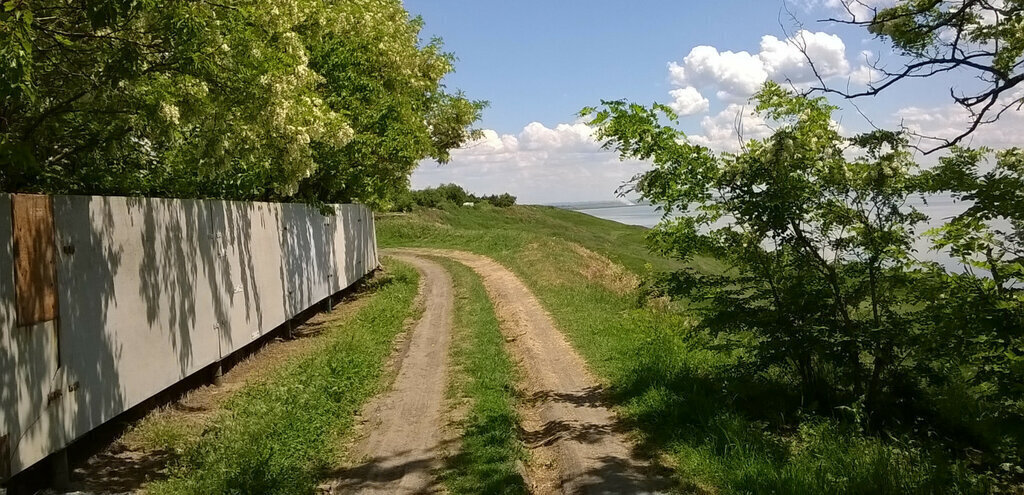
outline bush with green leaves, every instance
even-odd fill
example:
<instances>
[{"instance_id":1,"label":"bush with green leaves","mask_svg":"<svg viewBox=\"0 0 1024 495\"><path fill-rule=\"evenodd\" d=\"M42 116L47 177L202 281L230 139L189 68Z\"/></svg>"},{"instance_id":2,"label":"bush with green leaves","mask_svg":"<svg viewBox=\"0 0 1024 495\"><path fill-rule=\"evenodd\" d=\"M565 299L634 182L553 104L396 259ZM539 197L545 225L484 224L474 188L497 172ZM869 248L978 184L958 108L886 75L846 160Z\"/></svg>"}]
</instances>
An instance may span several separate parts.
<instances>
[{"instance_id":1,"label":"bush with green leaves","mask_svg":"<svg viewBox=\"0 0 1024 495\"><path fill-rule=\"evenodd\" d=\"M495 195L478 196L468 192L458 184L451 183L440 185L436 187L406 192L398 197L391 208L396 211L411 211L414 207L437 208L463 205L467 203L485 203L496 207L505 208L515 205L516 197L506 193Z\"/></svg>"},{"instance_id":2,"label":"bush with green leaves","mask_svg":"<svg viewBox=\"0 0 1024 495\"><path fill-rule=\"evenodd\" d=\"M741 152L716 154L691 142L670 124L676 116L662 104L646 107L621 101L605 101L601 108L584 108L604 145L625 157L653 162L653 168L635 179L631 188L666 211L666 217L648 236L654 250L683 260L709 253L732 267L718 276L684 268L647 283L650 289L688 302L688 310L698 317L697 328L716 346L742 356L735 366L743 374L765 380L792 377L801 410L857 420L867 431L909 430L955 438L947 445L982 449L983 466L1021 465L1023 367L1024 317L1017 229L1020 218L1020 151L999 152L994 171L978 173L978 164L990 154L985 151L958 150L932 171L918 171L903 134L878 130L846 139L838 132L827 100L795 95L770 82L755 97L757 111L775 126L771 137L746 143ZM917 262L912 248L928 218L910 204L911 198L944 191L974 202L974 207L935 233L937 246L992 274L949 273L937 264ZM956 390L967 391L984 415L970 418L947 416L936 405ZM995 226L1008 221L1011 228L1004 232Z\"/></svg>"},{"instance_id":3,"label":"bush with green leaves","mask_svg":"<svg viewBox=\"0 0 1024 495\"><path fill-rule=\"evenodd\" d=\"M496 207L503 208L514 206L517 198L508 193L503 193L499 195L490 195L477 197L477 200L488 203Z\"/></svg>"}]
</instances>

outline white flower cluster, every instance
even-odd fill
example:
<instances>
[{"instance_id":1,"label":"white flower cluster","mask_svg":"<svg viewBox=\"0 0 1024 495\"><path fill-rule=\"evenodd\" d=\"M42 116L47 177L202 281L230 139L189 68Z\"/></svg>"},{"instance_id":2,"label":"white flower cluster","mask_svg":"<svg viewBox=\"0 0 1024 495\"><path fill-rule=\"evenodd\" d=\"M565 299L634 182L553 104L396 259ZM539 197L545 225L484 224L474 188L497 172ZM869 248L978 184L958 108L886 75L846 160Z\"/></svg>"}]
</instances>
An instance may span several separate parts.
<instances>
[{"instance_id":1,"label":"white flower cluster","mask_svg":"<svg viewBox=\"0 0 1024 495\"><path fill-rule=\"evenodd\" d=\"M161 102L159 111L164 120L171 124L176 125L180 123L180 113L178 107L170 103Z\"/></svg>"},{"instance_id":2,"label":"white flower cluster","mask_svg":"<svg viewBox=\"0 0 1024 495\"><path fill-rule=\"evenodd\" d=\"M264 140L278 142L281 155L276 157L277 163L286 173L281 185L287 191L293 191L299 180L312 174L316 167L312 154L311 144L318 142L341 147L351 139L353 132L341 115L331 110L316 94L316 85L324 81L321 76L308 67L309 58L299 36L293 31L287 31L280 36L279 52L288 56L292 62L291 66L275 72L264 74L259 81L265 96L264 109L259 120L259 127L264 133Z\"/></svg>"}]
</instances>

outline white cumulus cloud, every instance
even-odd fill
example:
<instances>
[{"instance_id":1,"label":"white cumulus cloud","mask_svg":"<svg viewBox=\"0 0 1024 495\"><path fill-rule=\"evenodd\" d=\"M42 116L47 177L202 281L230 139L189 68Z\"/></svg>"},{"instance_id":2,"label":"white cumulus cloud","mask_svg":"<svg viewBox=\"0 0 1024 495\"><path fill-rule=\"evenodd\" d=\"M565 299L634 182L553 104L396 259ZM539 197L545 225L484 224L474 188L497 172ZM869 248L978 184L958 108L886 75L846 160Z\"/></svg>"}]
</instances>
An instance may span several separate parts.
<instances>
[{"instance_id":1,"label":"white cumulus cloud","mask_svg":"<svg viewBox=\"0 0 1024 495\"><path fill-rule=\"evenodd\" d=\"M548 203L580 201L614 197L616 189L636 174L648 168L648 165L635 161L620 161L617 154L602 149L593 136L593 129L580 122L559 124L552 128L535 121L527 125L517 134L500 134L492 130L485 130L481 138L451 153L451 161L443 166L428 160L423 161L410 178L414 189L454 182L477 194L492 194L508 192L518 197L521 203Z\"/></svg>"},{"instance_id":2,"label":"white cumulus cloud","mask_svg":"<svg viewBox=\"0 0 1024 495\"><path fill-rule=\"evenodd\" d=\"M562 123L551 129L538 122L533 122L524 127L518 138L519 144L526 150L552 151L556 150L581 152L594 150L597 145L593 137L593 129L583 123L568 124Z\"/></svg>"},{"instance_id":3,"label":"white cumulus cloud","mask_svg":"<svg viewBox=\"0 0 1024 495\"><path fill-rule=\"evenodd\" d=\"M691 86L671 90L669 94L674 100L668 104L679 116L684 116L707 112L710 104L709 100L702 95L697 89Z\"/></svg>"},{"instance_id":4,"label":"white cumulus cloud","mask_svg":"<svg viewBox=\"0 0 1024 495\"><path fill-rule=\"evenodd\" d=\"M754 139L762 139L770 135L771 130L763 119L746 106L738 104L731 104L717 114L706 116L701 121L701 134L686 136L691 143L707 147L718 152L735 152L740 150L742 143Z\"/></svg>"},{"instance_id":5,"label":"white cumulus cloud","mask_svg":"<svg viewBox=\"0 0 1024 495\"><path fill-rule=\"evenodd\" d=\"M768 35L762 37L759 56L771 78L777 80L787 80L797 83L809 82L816 79L814 68L823 79L843 75L849 72L850 66L845 55L845 44L839 36L822 32L813 32L802 30L791 37L784 40ZM814 67L812 68L808 58L813 61Z\"/></svg>"},{"instance_id":6,"label":"white cumulus cloud","mask_svg":"<svg viewBox=\"0 0 1024 495\"><path fill-rule=\"evenodd\" d=\"M681 65L674 62L669 63L670 80L679 87L691 86L718 90L719 97L736 97L743 99L754 93L767 79L768 74L761 59L745 51L737 52L719 52L715 47L703 45L693 48L683 60Z\"/></svg>"},{"instance_id":7,"label":"white cumulus cloud","mask_svg":"<svg viewBox=\"0 0 1024 495\"><path fill-rule=\"evenodd\" d=\"M670 81L679 88L692 87L697 91L714 90L718 98L725 101L736 102L746 100L769 79L799 85L808 83L816 80L815 70L824 78L849 75L850 65L845 54L846 45L838 35L801 30L784 40L768 34L762 37L758 53L724 51L720 52L717 48L705 45L694 47L680 63L670 61L669 68ZM808 60L809 56L814 66Z\"/></svg>"}]
</instances>

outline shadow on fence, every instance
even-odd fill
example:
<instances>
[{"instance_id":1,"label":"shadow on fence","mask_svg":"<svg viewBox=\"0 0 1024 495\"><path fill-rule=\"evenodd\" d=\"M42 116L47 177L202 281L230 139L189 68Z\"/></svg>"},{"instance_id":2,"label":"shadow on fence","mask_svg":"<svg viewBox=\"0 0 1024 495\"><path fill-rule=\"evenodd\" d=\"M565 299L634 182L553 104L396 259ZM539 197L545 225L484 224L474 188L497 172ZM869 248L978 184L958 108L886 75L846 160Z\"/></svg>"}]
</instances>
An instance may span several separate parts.
<instances>
[{"instance_id":1,"label":"shadow on fence","mask_svg":"<svg viewBox=\"0 0 1024 495\"><path fill-rule=\"evenodd\" d=\"M352 284L377 266L371 213L364 206L343 205L330 217L304 205L168 199L71 196L52 196L55 235L50 239L36 237L33 242L54 242L56 250L55 266L59 319L27 326L17 324L15 260L26 246L16 246L11 217L11 196L0 196L0 412L0 480L11 476L128 409L254 341L321 300Z\"/></svg>"}]
</instances>

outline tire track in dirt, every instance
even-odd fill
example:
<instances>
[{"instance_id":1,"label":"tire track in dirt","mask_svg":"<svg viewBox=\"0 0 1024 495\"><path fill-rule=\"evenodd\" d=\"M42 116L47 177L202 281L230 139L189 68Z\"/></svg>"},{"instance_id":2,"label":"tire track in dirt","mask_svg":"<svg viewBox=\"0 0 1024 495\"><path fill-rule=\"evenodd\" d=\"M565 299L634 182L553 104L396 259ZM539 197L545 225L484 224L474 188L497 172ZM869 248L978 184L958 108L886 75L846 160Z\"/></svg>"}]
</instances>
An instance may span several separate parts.
<instances>
[{"instance_id":1,"label":"tire track in dirt","mask_svg":"<svg viewBox=\"0 0 1024 495\"><path fill-rule=\"evenodd\" d=\"M443 492L436 480L436 473L442 466L444 437L443 433L444 395L447 382L448 352L453 320L454 293L450 275L437 263L417 257L398 255L394 257L416 267L421 273L421 300L425 307L423 314L410 331L404 348L397 360L397 374L390 389L369 402L362 413L367 422L361 427L362 436L356 441L352 456L358 463L340 471L329 493L398 494Z\"/></svg>"},{"instance_id":2,"label":"tire track in dirt","mask_svg":"<svg viewBox=\"0 0 1024 495\"><path fill-rule=\"evenodd\" d=\"M538 300L516 275L490 258L468 252L434 249L394 249L393 253L440 256L453 259L468 266L480 275L491 298L512 352L524 372L527 400L522 416L524 439L531 453L527 476L533 492L537 494L571 493L602 494L627 494L656 493L666 488L666 483L654 474L650 464L637 456L623 429L603 399L603 391L598 382L588 371L586 364L557 328Z\"/></svg>"}]
</instances>

